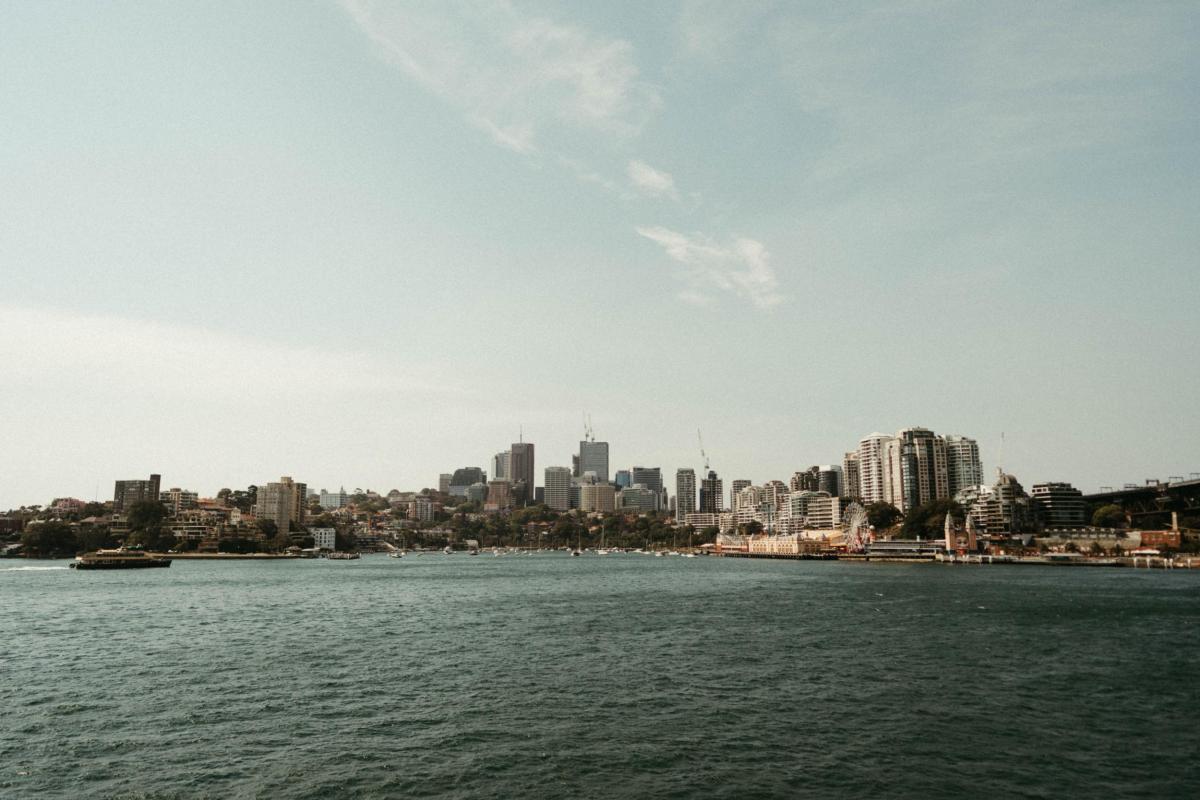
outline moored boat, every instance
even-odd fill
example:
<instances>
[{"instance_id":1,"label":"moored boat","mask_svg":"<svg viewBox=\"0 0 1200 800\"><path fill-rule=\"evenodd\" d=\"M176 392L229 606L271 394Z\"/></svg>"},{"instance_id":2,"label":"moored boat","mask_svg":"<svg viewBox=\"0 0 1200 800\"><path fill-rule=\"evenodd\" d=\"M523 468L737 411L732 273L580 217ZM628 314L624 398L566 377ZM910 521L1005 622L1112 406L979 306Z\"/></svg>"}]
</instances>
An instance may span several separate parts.
<instances>
[{"instance_id":1,"label":"moored boat","mask_svg":"<svg viewBox=\"0 0 1200 800\"><path fill-rule=\"evenodd\" d=\"M169 567L172 559L159 556L153 556L143 551L119 548L117 549L101 549L93 552L80 555L69 566L75 569L123 569Z\"/></svg>"}]
</instances>

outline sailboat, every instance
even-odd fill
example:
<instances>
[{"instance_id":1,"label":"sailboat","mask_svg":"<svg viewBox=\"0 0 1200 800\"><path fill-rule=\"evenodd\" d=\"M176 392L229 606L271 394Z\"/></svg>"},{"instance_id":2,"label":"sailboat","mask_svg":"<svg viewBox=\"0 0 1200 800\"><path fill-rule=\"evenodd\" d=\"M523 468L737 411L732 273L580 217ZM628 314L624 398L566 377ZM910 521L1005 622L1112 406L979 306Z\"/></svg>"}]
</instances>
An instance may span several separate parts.
<instances>
[{"instance_id":1,"label":"sailboat","mask_svg":"<svg viewBox=\"0 0 1200 800\"><path fill-rule=\"evenodd\" d=\"M577 546L571 553L572 557L577 557L581 555L581 531L577 535Z\"/></svg>"}]
</instances>

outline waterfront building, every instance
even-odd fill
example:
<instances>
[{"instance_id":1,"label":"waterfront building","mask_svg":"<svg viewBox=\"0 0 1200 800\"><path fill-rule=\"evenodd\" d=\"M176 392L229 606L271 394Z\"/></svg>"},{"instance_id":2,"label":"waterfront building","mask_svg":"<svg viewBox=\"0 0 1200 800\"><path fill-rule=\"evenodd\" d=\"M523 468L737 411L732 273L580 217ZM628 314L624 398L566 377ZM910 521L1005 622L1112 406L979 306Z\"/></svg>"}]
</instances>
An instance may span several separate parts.
<instances>
[{"instance_id":1,"label":"waterfront building","mask_svg":"<svg viewBox=\"0 0 1200 800\"><path fill-rule=\"evenodd\" d=\"M506 450L494 455L492 459L491 470L493 479L500 480L511 479L510 467L512 454L512 450Z\"/></svg>"},{"instance_id":2,"label":"waterfront building","mask_svg":"<svg viewBox=\"0 0 1200 800\"><path fill-rule=\"evenodd\" d=\"M724 529L721 525L722 520L720 515L714 513L698 512L691 512L683 516L683 523L692 526L698 530L701 530L708 527L717 527L722 530Z\"/></svg>"},{"instance_id":3,"label":"waterfront building","mask_svg":"<svg viewBox=\"0 0 1200 800\"><path fill-rule=\"evenodd\" d=\"M565 511L571 509L571 500L570 493L572 478L570 469L566 467L552 466L544 469L545 503L549 508L559 511Z\"/></svg>"},{"instance_id":4,"label":"waterfront building","mask_svg":"<svg viewBox=\"0 0 1200 800\"><path fill-rule=\"evenodd\" d=\"M290 476L284 476L277 482L272 482L258 488L255 512L258 519L268 519L274 522L279 532L286 535L293 527L303 526L306 513L306 484L294 481Z\"/></svg>"},{"instance_id":5,"label":"waterfront building","mask_svg":"<svg viewBox=\"0 0 1200 800\"><path fill-rule=\"evenodd\" d=\"M715 471L710 470L707 477L701 481L699 496L699 511L703 513L718 513L724 510L723 503L723 484Z\"/></svg>"},{"instance_id":6,"label":"waterfront building","mask_svg":"<svg viewBox=\"0 0 1200 800\"><path fill-rule=\"evenodd\" d=\"M613 512L616 507L616 494L614 486L606 482L585 482L580 483L580 493L579 508L586 512Z\"/></svg>"},{"instance_id":7,"label":"waterfront building","mask_svg":"<svg viewBox=\"0 0 1200 800\"><path fill-rule=\"evenodd\" d=\"M523 506L532 498L535 485L535 447L533 443L520 442L511 444L510 457L510 467L508 477L513 484L523 484L523 493L519 488L515 498Z\"/></svg>"},{"instance_id":8,"label":"waterfront building","mask_svg":"<svg viewBox=\"0 0 1200 800\"><path fill-rule=\"evenodd\" d=\"M808 528L825 529L835 528L841 524L841 518L842 506L840 497L822 491L808 499L804 525Z\"/></svg>"},{"instance_id":9,"label":"waterfront building","mask_svg":"<svg viewBox=\"0 0 1200 800\"><path fill-rule=\"evenodd\" d=\"M1066 482L1049 482L1033 485L1030 492L1032 501L1039 514L1040 520L1046 527L1055 528L1080 527L1086 524L1086 505L1083 499L1082 492Z\"/></svg>"},{"instance_id":10,"label":"waterfront building","mask_svg":"<svg viewBox=\"0 0 1200 800\"><path fill-rule=\"evenodd\" d=\"M443 494L448 494L450 490L450 483L453 476L451 473L439 473L438 487L438 491Z\"/></svg>"},{"instance_id":11,"label":"waterfront building","mask_svg":"<svg viewBox=\"0 0 1200 800\"><path fill-rule=\"evenodd\" d=\"M696 512L696 478L694 468L678 468L676 475L676 519L684 519L688 515Z\"/></svg>"},{"instance_id":12,"label":"waterfront building","mask_svg":"<svg viewBox=\"0 0 1200 800\"><path fill-rule=\"evenodd\" d=\"M125 511L136 502L160 501L160 490L161 476L157 474L151 474L148 480L133 479L129 480L119 480L115 482L113 508L114 513L119 514Z\"/></svg>"},{"instance_id":13,"label":"waterfront building","mask_svg":"<svg viewBox=\"0 0 1200 800\"><path fill-rule=\"evenodd\" d=\"M616 504L617 510L632 510L641 513L649 513L658 509L659 493L643 484L634 484L633 486L624 488L617 492Z\"/></svg>"},{"instance_id":14,"label":"waterfront building","mask_svg":"<svg viewBox=\"0 0 1200 800\"><path fill-rule=\"evenodd\" d=\"M487 483L487 474L479 467L465 467L455 470L450 479L448 493L453 496L465 497L467 493L467 488L477 483Z\"/></svg>"},{"instance_id":15,"label":"waterfront building","mask_svg":"<svg viewBox=\"0 0 1200 800\"><path fill-rule=\"evenodd\" d=\"M859 473L859 455L857 451L848 451L843 458L843 478L840 495L844 497L854 499L861 497L861 491Z\"/></svg>"},{"instance_id":16,"label":"waterfront building","mask_svg":"<svg viewBox=\"0 0 1200 800\"><path fill-rule=\"evenodd\" d=\"M623 469L621 470L617 470L615 474L614 482L618 489L623 489L631 487L633 484L632 471Z\"/></svg>"},{"instance_id":17,"label":"waterfront building","mask_svg":"<svg viewBox=\"0 0 1200 800\"><path fill-rule=\"evenodd\" d=\"M962 436L947 435L945 441L948 481L948 496L953 497L962 489L983 484L983 473L977 440Z\"/></svg>"},{"instance_id":18,"label":"waterfront building","mask_svg":"<svg viewBox=\"0 0 1200 800\"><path fill-rule=\"evenodd\" d=\"M318 550L333 551L336 549L336 529L332 528L310 528L309 533L314 539L313 547Z\"/></svg>"},{"instance_id":19,"label":"waterfront building","mask_svg":"<svg viewBox=\"0 0 1200 800\"><path fill-rule=\"evenodd\" d=\"M329 511L344 507L349 503L349 496L345 491L344 487L340 487L339 491L335 492L329 492L324 489L320 490L318 497L319 506L323 509Z\"/></svg>"},{"instance_id":20,"label":"waterfront building","mask_svg":"<svg viewBox=\"0 0 1200 800\"><path fill-rule=\"evenodd\" d=\"M174 487L160 493L160 500L174 517L182 511L196 509L200 503L198 493Z\"/></svg>"},{"instance_id":21,"label":"waterfront building","mask_svg":"<svg viewBox=\"0 0 1200 800\"><path fill-rule=\"evenodd\" d=\"M579 442L578 475L582 475L588 472L594 472L600 482L606 483L609 481L609 444L606 442L586 441Z\"/></svg>"},{"instance_id":22,"label":"waterfront building","mask_svg":"<svg viewBox=\"0 0 1200 800\"><path fill-rule=\"evenodd\" d=\"M977 498L967 511L978 531L990 534L1025 532L1034 528L1035 514L1032 502L1015 476L998 469L998 479L992 487L984 486L978 487Z\"/></svg>"},{"instance_id":23,"label":"waterfront building","mask_svg":"<svg viewBox=\"0 0 1200 800\"><path fill-rule=\"evenodd\" d=\"M873 433L859 440L858 461L861 500L865 504L888 501L885 495L885 481L884 456L885 450L893 437L880 433Z\"/></svg>"}]
</instances>

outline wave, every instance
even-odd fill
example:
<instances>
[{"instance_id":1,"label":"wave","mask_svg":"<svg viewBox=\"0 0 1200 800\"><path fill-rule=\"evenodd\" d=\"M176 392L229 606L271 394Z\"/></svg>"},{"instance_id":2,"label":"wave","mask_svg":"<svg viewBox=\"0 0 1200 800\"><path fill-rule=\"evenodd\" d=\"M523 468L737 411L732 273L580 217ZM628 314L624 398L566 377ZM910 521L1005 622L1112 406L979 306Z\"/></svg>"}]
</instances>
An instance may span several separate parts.
<instances>
[{"instance_id":1,"label":"wave","mask_svg":"<svg viewBox=\"0 0 1200 800\"><path fill-rule=\"evenodd\" d=\"M28 566L6 567L0 567L0 571L35 571L58 570L65 570L70 568L67 566L64 565L60 566Z\"/></svg>"}]
</instances>

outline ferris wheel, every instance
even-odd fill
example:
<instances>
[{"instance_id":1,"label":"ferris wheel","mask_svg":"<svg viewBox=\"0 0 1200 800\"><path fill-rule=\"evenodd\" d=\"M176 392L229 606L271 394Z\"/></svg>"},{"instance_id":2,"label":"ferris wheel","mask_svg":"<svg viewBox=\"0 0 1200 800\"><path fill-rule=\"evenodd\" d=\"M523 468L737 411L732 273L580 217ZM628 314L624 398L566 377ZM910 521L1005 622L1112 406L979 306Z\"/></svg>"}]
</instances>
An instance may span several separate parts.
<instances>
[{"instance_id":1,"label":"ferris wheel","mask_svg":"<svg viewBox=\"0 0 1200 800\"><path fill-rule=\"evenodd\" d=\"M844 539L848 552L864 552L872 537L872 533L866 512L862 505L856 502L848 507L843 517L843 525Z\"/></svg>"}]
</instances>

